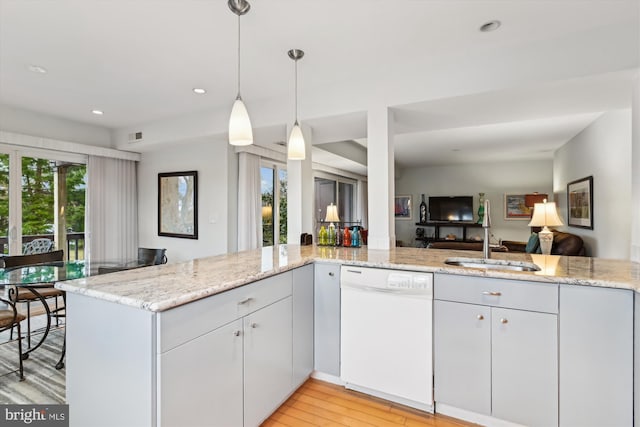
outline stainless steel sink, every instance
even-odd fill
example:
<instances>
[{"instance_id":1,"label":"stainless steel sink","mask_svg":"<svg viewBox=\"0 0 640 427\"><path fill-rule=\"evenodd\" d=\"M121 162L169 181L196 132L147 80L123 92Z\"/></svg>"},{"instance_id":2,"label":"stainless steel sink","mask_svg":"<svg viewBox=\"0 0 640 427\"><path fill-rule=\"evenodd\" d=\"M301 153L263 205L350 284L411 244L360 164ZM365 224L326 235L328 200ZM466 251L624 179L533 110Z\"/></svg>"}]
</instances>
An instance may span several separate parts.
<instances>
[{"instance_id":1,"label":"stainless steel sink","mask_svg":"<svg viewBox=\"0 0 640 427\"><path fill-rule=\"evenodd\" d=\"M449 258L445 260L445 264L464 267L484 269L509 270L520 271L541 271L540 267L532 263L518 261L514 261L491 259L467 258Z\"/></svg>"}]
</instances>

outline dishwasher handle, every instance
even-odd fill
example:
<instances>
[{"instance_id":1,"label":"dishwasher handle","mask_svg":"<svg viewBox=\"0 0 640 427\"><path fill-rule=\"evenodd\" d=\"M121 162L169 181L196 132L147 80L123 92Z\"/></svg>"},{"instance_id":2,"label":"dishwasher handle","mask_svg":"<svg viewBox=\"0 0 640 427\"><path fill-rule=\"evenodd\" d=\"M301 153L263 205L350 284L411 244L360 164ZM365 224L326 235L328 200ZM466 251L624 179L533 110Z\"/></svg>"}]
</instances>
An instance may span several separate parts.
<instances>
[{"instance_id":1,"label":"dishwasher handle","mask_svg":"<svg viewBox=\"0 0 640 427\"><path fill-rule=\"evenodd\" d=\"M363 284L359 284L351 282L342 282L340 286L342 290L349 290L385 294L392 295L417 297L428 298L432 298L432 292L431 288L427 289L398 288L392 288L369 286Z\"/></svg>"}]
</instances>

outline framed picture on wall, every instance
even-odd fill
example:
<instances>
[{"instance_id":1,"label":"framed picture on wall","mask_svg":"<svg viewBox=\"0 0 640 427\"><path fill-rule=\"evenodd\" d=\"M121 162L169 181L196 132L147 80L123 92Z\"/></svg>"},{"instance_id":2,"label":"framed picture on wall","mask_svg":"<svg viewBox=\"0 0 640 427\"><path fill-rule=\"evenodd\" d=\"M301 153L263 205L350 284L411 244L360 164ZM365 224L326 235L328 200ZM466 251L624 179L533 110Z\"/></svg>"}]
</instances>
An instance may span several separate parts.
<instances>
[{"instance_id":1,"label":"framed picture on wall","mask_svg":"<svg viewBox=\"0 0 640 427\"><path fill-rule=\"evenodd\" d=\"M197 171L158 173L158 235L163 236L194 239L198 239Z\"/></svg>"},{"instance_id":2,"label":"framed picture on wall","mask_svg":"<svg viewBox=\"0 0 640 427\"><path fill-rule=\"evenodd\" d=\"M593 177L589 176L569 183L567 185L567 196L568 218L567 222L569 226L590 229L594 229L593 214Z\"/></svg>"},{"instance_id":3,"label":"framed picture on wall","mask_svg":"<svg viewBox=\"0 0 640 427\"><path fill-rule=\"evenodd\" d=\"M526 198L526 194L504 194L504 218L507 220L530 220L532 213L532 209L526 206L525 202Z\"/></svg>"},{"instance_id":4,"label":"framed picture on wall","mask_svg":"<svg viewBox=\"0 0 640 427\"><path fill-rule=\"evenodd\" d=\"M410 195L403 195L401 196L395 196L394 210L396 219L404 219L411 220L412 216L412 201Z\"/></svg>"}]
</instances>

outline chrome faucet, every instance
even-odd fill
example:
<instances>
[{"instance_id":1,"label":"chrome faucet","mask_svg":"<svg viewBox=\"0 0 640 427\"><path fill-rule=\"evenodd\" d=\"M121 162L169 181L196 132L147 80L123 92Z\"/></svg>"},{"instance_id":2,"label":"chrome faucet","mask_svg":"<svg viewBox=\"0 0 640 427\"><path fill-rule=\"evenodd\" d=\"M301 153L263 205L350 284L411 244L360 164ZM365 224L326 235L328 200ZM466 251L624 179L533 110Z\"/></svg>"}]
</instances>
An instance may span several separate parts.
<instances>
[{"instance_id":1,"label":"chrome faucet","mask_svg":"<svg viewBox=\"0 0 640 427\"><path fill-rule=\"evenodd\" d=\"M484 230L483 253L483 257L488 260L491 256L490 246L489 242L491 222L490 217L490 204L488 198L484 202L484 215L482 223L482 226Z\"/></svg>"}]
</instances>

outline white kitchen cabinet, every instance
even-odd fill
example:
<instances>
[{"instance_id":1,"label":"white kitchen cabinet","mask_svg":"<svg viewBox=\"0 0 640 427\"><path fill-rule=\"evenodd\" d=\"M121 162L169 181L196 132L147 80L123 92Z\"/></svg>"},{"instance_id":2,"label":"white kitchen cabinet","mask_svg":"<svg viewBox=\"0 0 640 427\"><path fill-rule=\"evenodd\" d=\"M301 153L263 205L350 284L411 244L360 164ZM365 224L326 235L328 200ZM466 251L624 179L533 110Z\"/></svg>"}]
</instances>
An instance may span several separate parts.
<instances>
[{"instance_id":1,"label":"white kitchen cabinet","mask_svg":"<svg viewBox=\"0 0 640 427\"><path fill-rule=\"evenodd\" d=\"M490 415L491 411L491 318L490 307L446 301L434 301L434 378L435 398L438 403L444 403L478 413Z\"/></svg>"},{"instance_id":2,"label":"white kitchen cabinet","mask_svg":"<svg viewBox=\"0 0 640 427\"><path fill-rule=\"evenodd\" d=\"M630 290L569 285L560 285L560 425L569 427L576 426L587 427L594 426L631 426L633 422L634 304L634 293Z\"/></svg>"},{"instance_id":3,"label":"white kitchen cabinet","mask_svg":"<svg viewBox=\"0 0 640 427\"><path fill-rule=\"evenodd\" d=\"M293 381L292 386L295 388L302 384L309 376L313 370L314 366L314 273L314 269L313 265L308 265L303 267L293 270L293 288L292 292L293 298Z\"/></svg>"},{"instance_id":4,"label":"white kitchen cabinet","mask_svg":"<svg viewBox=\"0 0 640 427\"><path fill-rule=\"evenodd\" d=\"M291 391L292 367L292 296L259 310L243 319L244 340L244 427L257 426L263 421L284 401Z\"/></svg>"},{"instance_id":5,"label":"white kitchen cabinet","mask_svg":"<svg viewBox=\"0 0 640 427\"><path fill-rule=\"evenodd\" d=\"M558 287L554 284L478 278L469 276L436 275L434 286L434 369L436 412L440 403L456 412L450 415L462 417L469 416L470 421L492 423L491 419L498 419L530 426L557 426L558 412L558 320L557 311ZM536 312L543 309L549 312Z\"/></svg>"},{"instance_id":6,"label":"white kitchen cabinet","mask_svg":"<svg viewBox=\"0 0 640 427\"><path fill-rule=\"evenodd\" d=\"M341 305L340 282L340 264L334 263L316 263L314 275L315 288L314 297L314 369L318 372L332 376L338 379L340 375L340 309Z\"/></svg>"},{"instance_id":7,"label":"white kitchen cabinet","mask_svg":"<svg viewBox=\"0 0 640 427\"><path fill-rule=\"evenodd\" d=\"M159 425L168 427L233 426L241 426L243 421L243 386L242 382L243 358L243 320L237 320L162 354L159 358L159 381L158 388L163 404L159 409Z\"/></svg>"},{"instance_id":8,"label":"white kitchen cabinet","mask_svg":"<svg viewBox=\"0 0 640 427\"><path fill-rule=\"evenodd\" d=\"M76 294L68 294L69 313L67 332L69 347L67 378L72 427L115 426L130 427L237 426L255 427L272 413L298 387L293 382L293 278L307 277L296 303L306 300L307 310L312 306L309 285L311 270L289 271L161 312L153 312ZM312 354L311 344L309 319L305 319L306 341L296 342L301 354L306 353L306 369L310 370L309 354ZM120 410L107 412L97 417L104 402L115 403ZM300 313L303 308L295 306L295 311Z\"/></svg>"},{"instance_id":9,"label":"white kitchen cabinet","mask_svg":"<svg viewBox=\"0 0 640 427\"><path fill-rule=\"evenodd\" d=\"M492 416L529 426L553 426L558 424L558 324L557 315L553 314L498 308L491 308L492 333L491 350L492 368Z\"/></svg>"}]
</instances>

